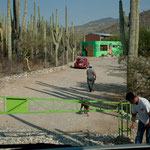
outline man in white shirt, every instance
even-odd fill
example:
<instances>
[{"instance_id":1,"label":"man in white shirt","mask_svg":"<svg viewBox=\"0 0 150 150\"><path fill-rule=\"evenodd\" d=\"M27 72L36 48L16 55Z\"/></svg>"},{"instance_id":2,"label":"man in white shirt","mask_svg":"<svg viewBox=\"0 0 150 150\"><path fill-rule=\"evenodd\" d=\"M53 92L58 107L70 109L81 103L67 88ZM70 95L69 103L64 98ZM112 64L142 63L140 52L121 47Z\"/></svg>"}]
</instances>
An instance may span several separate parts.
<instances>
[{"instance_id":1,"label":"man in white shirt","mask_svg":"<svg viewBox=\"0 0 150 150\"><path fill-rule=\"evenodd\" d=\"M136 144L142 143L143 136L146 129L146 142L149 143L150 143L150 103L147 99L140 97L136 96L132 93L127 93L126 96L126 100L128 100L132 105L132 129L134 128L135 124L135 120L137 113L139 117L138 129L137 134L135 141Z\"/></svg>"}]
</instances>

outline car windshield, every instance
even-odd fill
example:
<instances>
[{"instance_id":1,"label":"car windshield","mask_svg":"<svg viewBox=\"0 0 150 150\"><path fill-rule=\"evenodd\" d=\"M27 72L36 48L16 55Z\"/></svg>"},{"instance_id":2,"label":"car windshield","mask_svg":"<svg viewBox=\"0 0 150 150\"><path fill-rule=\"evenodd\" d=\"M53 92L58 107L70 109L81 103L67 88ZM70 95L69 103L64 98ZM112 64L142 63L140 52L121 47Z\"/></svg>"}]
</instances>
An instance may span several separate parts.
<instances>
[{"instance_id":1,"label":"car windshield","mask_svg":"<svg viewBox=\"0 0 150 150\"><path fill-rule=\"evenodd\" d=\"M86 60L82 58L78 58L77 61L78 61L82 62Z\"/></svg>"}]
</instances>

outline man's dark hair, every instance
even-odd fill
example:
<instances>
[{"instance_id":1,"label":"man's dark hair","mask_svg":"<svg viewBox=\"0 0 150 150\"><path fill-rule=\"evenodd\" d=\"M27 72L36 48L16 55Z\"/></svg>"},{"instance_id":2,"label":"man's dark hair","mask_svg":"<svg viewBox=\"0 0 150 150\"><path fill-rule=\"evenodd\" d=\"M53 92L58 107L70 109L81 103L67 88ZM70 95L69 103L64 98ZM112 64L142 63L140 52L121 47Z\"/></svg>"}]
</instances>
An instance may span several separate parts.
<instances>
[{"instance_id":1,"label":"man's dark hair","mask_svg":"<svg viewBox=\"0 0 150 150\"><path fill-rule=\"evenodd\" d=\"M132 93L130 92L126 94L126 100L130 102L134 102L133 101L135 97L136 96Z\"/></svg>"}]
</instances>

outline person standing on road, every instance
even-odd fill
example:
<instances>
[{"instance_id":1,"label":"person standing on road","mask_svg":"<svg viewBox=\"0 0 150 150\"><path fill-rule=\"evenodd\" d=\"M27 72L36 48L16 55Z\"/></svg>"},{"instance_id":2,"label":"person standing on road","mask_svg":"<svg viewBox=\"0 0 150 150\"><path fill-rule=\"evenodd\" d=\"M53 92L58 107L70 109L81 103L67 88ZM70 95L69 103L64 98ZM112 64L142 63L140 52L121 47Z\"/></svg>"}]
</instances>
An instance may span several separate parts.
<instances>
[{"instance_id":1,"label":"person standing on road","mask_svg":"<svg viewBox=\"0 0 150 150\"><path fill-rule=\"evenodd\" d=\"M140 97L136 96L132 93L127 93L126 96L126 100L128 100L132 105L132 129L134 129L135 125L135 119L138 112L139 118L137 134L135 141L136 144L141 144L142 142L143 136L146 129L146 142L149 143L150 143L150 102L145 98Z\"/></svg>"},{"instance_id":2,"label":"person standing on road","mask_svg":"<svg viewBox=\"0 0 150 150\"><path fill-rule=\"evenodd\" d=\"M87 75L87 80L89 91L92 92L94 88L94 83L96 79L96 73L95 72L93 68L92 70L92 63L91 65L90 63L89 68L86 73Z\"/></svg>"}]
</instances>

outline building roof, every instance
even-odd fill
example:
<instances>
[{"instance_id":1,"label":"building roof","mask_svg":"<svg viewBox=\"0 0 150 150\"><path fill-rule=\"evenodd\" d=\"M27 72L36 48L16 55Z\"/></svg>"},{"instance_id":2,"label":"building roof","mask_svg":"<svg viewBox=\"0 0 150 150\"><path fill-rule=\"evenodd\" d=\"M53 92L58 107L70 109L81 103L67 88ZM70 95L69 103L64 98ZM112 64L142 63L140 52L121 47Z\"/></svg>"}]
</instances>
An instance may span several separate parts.
<instances>
[{"instance_id":1,"label":"building roof","mask_svg":"<svg viewBox=\"0 0 150 150\"><path fill-rule=\"evenodd\" d=\"M88 33L91 34L95 34L101 36L107 36L108 37L113 35L111 34L99 33Z\"/></svg>"}]
</instances>

